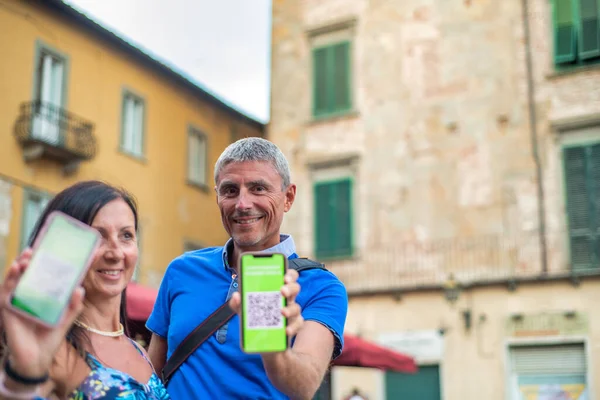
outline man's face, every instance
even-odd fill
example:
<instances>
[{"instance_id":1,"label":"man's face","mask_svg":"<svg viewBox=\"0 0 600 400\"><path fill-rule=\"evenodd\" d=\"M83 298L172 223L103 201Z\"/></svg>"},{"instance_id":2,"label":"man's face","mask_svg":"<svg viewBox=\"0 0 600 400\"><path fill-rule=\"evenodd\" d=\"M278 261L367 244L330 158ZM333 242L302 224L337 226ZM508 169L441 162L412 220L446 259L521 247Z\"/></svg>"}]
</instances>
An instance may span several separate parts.
<instances>
[{"instance_id":1,"label":"man's face","mask_svg":"<svg viewBox=\"0 0 600 400\"><path fill-rule=\"evenodd\" d=\"M279 243L279 233L284 213L290 209L295 198L296 188L292 183L288 188L282 190L282 180L274 166L269 162L248 161L230 163L223 168L218 176L215 188L223 224L226 230L233 239L237 249L244 251L260 251L271 247Z\"/></svg>"}]
</instances>

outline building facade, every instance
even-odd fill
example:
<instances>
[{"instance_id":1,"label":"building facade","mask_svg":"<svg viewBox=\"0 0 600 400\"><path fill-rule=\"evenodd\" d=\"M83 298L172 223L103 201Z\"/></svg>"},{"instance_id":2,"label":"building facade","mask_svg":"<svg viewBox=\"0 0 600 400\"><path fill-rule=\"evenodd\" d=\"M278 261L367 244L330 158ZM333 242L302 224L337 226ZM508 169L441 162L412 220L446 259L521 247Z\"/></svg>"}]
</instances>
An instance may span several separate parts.
<instances>
[{"instance_id":1,"label":"building facade","mask_svg":"<svg viewBox=\"0 0 600 400\"><path fill-rule=\"evenodd\" d=\"M212 168L222 150L233 141L246 136L263 136L263 124L235 109L187 77L60 1L0 0L0 49L3 55L0 65L0 247L0 265L6 266L26 244L34 223L53 194L78 181L90 179L99 179L128 189L139 202L140 228L140 263L135 280L157 288L169 261L186 250L225 243L227 236L222 226L213 190Z\"/></svg>"},{"instance_id":2,"label":"building facade","mask_svg":"<svg viewBox=\"0 0 600 400\"><path fill-rule=\"evenodd\" d=\"M447 1L443 0L282 0L273 2L271 112L267 135L287 153L299 188L296 203L283 224L295 237L300 253L322 259L345 283L351 300L346 330L415 356L421 367L417 375L337 367L332 371L332 398L339 399L357 385L373 399L463 400L542 399L564 392L574 399L600 398L600 314L594 309L600 298L600 6L599 0Z\"/></svg>"}]
</instances>

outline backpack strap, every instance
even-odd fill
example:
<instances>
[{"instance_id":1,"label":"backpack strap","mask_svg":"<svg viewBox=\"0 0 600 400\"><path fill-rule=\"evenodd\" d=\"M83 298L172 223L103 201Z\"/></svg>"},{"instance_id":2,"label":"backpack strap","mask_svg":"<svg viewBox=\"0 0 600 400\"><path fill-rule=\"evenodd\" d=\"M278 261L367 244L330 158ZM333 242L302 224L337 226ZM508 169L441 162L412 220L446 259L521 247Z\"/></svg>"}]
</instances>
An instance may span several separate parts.
<instances>
[{"instance_id":1,"label":"backpack strap","mask_svg":"<svg viewBox=\"0 0 600 400\"><path fill-rule=\"evenodd\" d=\"M296 270L299 274L302 271L312 269L321 269L326 270L324 264L307 258L296 258L288 260L288 268Z\"/></svg>"},{"instance_id":2,"label":"backpack strap","mask_svg":"<svg viewBox=\"0 0 600 400\"><path fill-rule=\"evenodd\" d=\"M228 305L229 301L226 301L216 310L193 330L179 345L168 360L162 370L162 379L165 386L167 386L173 374L187 359L195 350L236 314L233 311ZM299 274L302 271L313 269L321 269L326 270L324 264L305 258L297 258L288 260L288 268L296 270Z\"/></svg>"},{"instance_id":3,"label":"backpack strap","mask_svg":"<svg viewBox=\"0 0 600 400\"><path fill-rule=\"evenodd\" d=\"M228 301L223 304L192 331L179 345L168 360L162 370L162 379L165 386L167 386L173 374L199 346L235 315L234 311L228 306Z\"/></svg>"}]
</instances>

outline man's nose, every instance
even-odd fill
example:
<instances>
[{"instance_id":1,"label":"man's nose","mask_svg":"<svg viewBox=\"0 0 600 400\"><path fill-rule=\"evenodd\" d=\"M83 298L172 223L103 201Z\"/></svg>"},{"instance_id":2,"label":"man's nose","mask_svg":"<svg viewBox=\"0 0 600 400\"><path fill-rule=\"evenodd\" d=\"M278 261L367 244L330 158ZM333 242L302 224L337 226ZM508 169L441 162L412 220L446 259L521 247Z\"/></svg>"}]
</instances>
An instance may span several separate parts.
<instances>
[{"instance_id":1,"label":"man's nose","mask_svg":"<svg viewBox=\"0 0 600 400\"><path fill-rule=\"evenodd\" d=\"M236 207L237 210L247 210L251 208L252 206L251 194L246 190L242 190L239 195L237 200Z\"/></svg>"}]
</instances>

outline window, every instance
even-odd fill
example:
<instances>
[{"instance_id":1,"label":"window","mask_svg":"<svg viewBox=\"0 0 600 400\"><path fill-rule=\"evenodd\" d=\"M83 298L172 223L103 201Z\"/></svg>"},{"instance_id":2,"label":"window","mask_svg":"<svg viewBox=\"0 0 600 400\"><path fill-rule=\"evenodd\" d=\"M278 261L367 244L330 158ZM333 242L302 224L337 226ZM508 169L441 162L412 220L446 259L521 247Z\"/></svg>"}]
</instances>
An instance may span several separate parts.
<instances>
[{"instance_id":1,"label":"window","mask_svg":"<svg viewBox=\"0 0 600 400\"><path fill-rule=\"evenodd\" d=\"M345 257L352 256L353 251L352 236L353 238L352 213L352 181L346 177L345 179L333 181L317 182L314 187L315 203L315 253L317 258L326 258Z\"/></svg>"},{"instance_id":2,"label":"window","mask_svg":"<svg viewBox=\"0 0 600 400\"><path fill-rule=\"evenodd\" d=\"M42 214L46 206L50 200L50 196L49 195L34 191L25 190L24 195L24 199L23 214L21 232L21 249L23 249L29 245L30 236L34 230L37 222L39 218Z\"/></svg>"},{"instance_id":3,"label":"window","mask_svg":"<svg viewBox=\"0 0 600 400\"><path fill-rule=\"evenodd\" d=\"M138 221L138 226L136 234L136 242L138 249L138 257L136 265L133 272L131 280L134 282L139 282L142 257L142 232L141 225Z\"/></svg>"},{"instance_id":4,"label":"window","mask_svg":"<svg viewBox=\"0 0 600 400\"><path fill-rule=\"evenodd\" d=\"M345 113L351 110L352 106L351 83L351 68L350 41L345 41L314 48L313 51L313 117L319 117Z\"/></svg>"},{"instance_id":5,"label":"window","mask_svg":"<svg viewBox=\"0 0 600 400\"><path fill-rule=\"evenodd\" d=\"M409 374L392 371L386 371L385 376L385 386L386 398L391 399L408 399L431 400L438 400L442 399L441 392L440 365L419 365L417 374Z\"/></svg>"},{"instance_id":6,"label":"window","mask_svg":"<svg viewBox=\"0 0 600 400\"><path fill-rule=\"evenodd\" d=\"M188 132L188 182L194 185L198 185L206 189L207 185L207 167L208 163L207 156L207 137L203 133L196 129L190 128Z\"/></svg>"},{"instance_id":7,"label":"window","mask_svg":"<svg viewBox=\"0 0 600 400\"><path fill-rule=\"evenodd\" d=\"M232 124L230 128L230 142L233 143L243 138L248 137L244 135L242 131L237 124Z\"/></svg>"},{"instance_id":8,"label":"window","mask_svg":"<svg viewBox=\"0 0 600 400\"><path fill-rule=\"evenodd\" d=\"M590 144L565 147L563 151L565 178L567 215L569 232L571 265L574 270L579 270L600 267L600 204L598 200L600 196L600 142Z\"/></svg>"},{"instance_id":9,"label":"window","mask_svg":"<svg viewBox=\"0 0 600 400\"><path fill-rule=\"evenodd\" d=\"M60 121L61 109L64 105L66 82L66 57L42 44L38 43L36 50L34 96L35 104L33 122L32 136L47 143L57 145L61 140Z\"/></svg>"},{"instance_id":10,"label":"window","mask_svg":"<svg viewBox=\"0 0 600 400\"><path fill-rule=\"evenodd\" d=\"M325 375L319 388L311 400L332 400L331 379L331 370L328 370Z\"/></svg>"},{"instance_id":11,"label":"window","mask_svg":"<svg viewBox=\"0 0 600 400\"><path fill-rule=\"evenodd\" d=\"M184 253L187 252L193 251L205 248L206 247L202 245L193 241L186 240L185 242L184 240Z\"/></svg>"},{"instance_id":12,"label":"window","mask_svg":"<svg viewBox=\"0 0 600 400\"><path fill-rule=\"evenodd\" d=\"M579 65L600 62L600 0L554 0L553 7L555 64L559 66Z\"/></svg>"},{"instance_id":13,"label":"window","mask_svg":"<svg viewBox=\"0 0 600 400\"><path fill-rule=\"evenodd\" d=\"M144 128L144 103L141 98L131 93L126 91L123 96L122 111L122 122L121 145L121 150L126 153L136 157L142 157L143 153L144 137L143 138Z\"/></svg>"},{"instance_id":14,"label":"window","mask_svg":"<svg viewBox=\"0 0 600 400\"><path fill-rule=\"evenodd\" d=\"M513 347L510 352L511 389L512 393L511 398L520 399L538 398L567 399L578 399L591 398L587 384L587 367L584 344L563 344L561 345L548 345Z\"/></svg>"}]
</instances>

